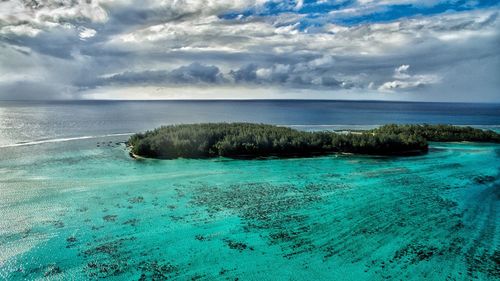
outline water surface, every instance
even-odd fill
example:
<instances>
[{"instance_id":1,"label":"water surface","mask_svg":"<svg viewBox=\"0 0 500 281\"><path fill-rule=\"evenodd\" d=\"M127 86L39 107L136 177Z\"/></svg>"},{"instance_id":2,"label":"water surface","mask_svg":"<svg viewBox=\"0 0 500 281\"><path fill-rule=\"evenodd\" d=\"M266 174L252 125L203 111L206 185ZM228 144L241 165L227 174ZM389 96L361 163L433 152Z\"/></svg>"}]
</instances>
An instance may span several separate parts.
<instances>
[{"instance_id":1,"label":"water surface","mask_svg":"<svg viewBox=\"0 0 500 281\"><path fill-rule=\"evenodd\" d=\"M271 101L256 101L82 101L48 102L0 101L0 146L41 140L130 133L152 129L158 126L168 124L207 122L250 122L292 126L299 129L365 129L388 123L438 123L500 128L500 104L432 103L353 101L319 101L279 100Z\"/></svg>"},{"instance_id":2,"label":"water surface","mask_svg":"<svg viewBox=\"0 0 500 281\"><path fill-rule=\"evenodd\" d=\"M298 159L248 160L213 159L209 160L157 160L135 161L130 158L123 143L127 136L102 136L150 126L155 122L180 122L171 111L161 113L151 108L167 106L151 104L143 114L129 108L141 108L134 103L121 106L112 103L105 105L76 105L72 108L57 104L42 106L16 105L0 106L0 115L15 119L2 120L0 159L0 280L158 280L403 280L497 280L500 276L500 215L500 145L469 143L432 143L429 154L413 157L372 157L339 155ZM252 117L245 111L224 121L233 121L239 118L278 124L309 124L301 129L315 129L322 124L353 125L333 119L322 120L332 109L308 110L309 116L294 117L286 110L276 110L283 105L274 105L265 121L260 108ZM468 109L457 112L458 120L448 111L438 121L454 120L458 123L496 125L497 114L482 108L483 119ZM420 123L427 114L400 112L388 106L387 112L378 111L370 122L362 117L353 117L361 126L371 126L401 115ZM190 121L224 119L224 112L205 108L210 118L196 111ZM352 117L360 112L351 110ZM19 145L26 141L35 143ZM138 116L147 118L141 122Z\"/></svg>"}]
</instances>

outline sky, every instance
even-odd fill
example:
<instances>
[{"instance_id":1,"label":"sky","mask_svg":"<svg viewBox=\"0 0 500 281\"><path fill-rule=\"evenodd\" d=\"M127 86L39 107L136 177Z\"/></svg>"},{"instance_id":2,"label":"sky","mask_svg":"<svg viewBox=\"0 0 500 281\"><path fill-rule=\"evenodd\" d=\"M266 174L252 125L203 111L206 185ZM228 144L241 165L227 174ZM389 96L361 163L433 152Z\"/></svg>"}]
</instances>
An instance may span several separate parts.
<instances>
[{"instance_id":1,"label":"sky","mask_svg":"<svg viewBox=\"0 0 500 281\"><path fill-rule=\"evenodd\" d=\"M500 1L434 0L299 0L293 1L235 0L0 0L0 99L306 99L398 100L407 101L484 102L500 102Z\"/></svg>"}]
</instances>

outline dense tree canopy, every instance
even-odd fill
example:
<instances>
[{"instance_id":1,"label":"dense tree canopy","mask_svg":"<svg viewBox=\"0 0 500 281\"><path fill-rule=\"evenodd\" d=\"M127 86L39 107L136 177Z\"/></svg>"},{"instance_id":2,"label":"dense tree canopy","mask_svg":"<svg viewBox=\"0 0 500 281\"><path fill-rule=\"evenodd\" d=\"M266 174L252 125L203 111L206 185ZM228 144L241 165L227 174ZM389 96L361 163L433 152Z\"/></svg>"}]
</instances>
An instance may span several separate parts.
<instances>
[{"instance_id":1,"label":"dense tree canopy","mask_svg":"<svg viewBox=\"0 0 500 281\"><path fill-rule=\"evenodd\" d=\"M461 141L484 142L493 142L500 143L500 134L490 130L485 130L469 127L446 125L431 125L427 124L421 125L404 125L388 124L371 131L378 134L417 135L424 137L427 141L444 142Z\"/></svg>"},{"instance_id":2,"label":"dense tree canopy","mask_svg":"<svg viewBox=\"0 0 500 281\"><path fill-rule=\"evenodd\" d=\"M291 128L260 124L240 123L209 123L205 124L175 125L164 126L148 132L134 135L129 139L128 143L132 148L132 153L141 156L166 159L182 157L186 158L229 157L259 157L274 156L285 157L318 155L339 152L387 155L396 154L421 152L427 150L427 143L425 139L416 134L386 133L375 133L371 132L342 134L331 132L310 132L298 131Z\"/></svg>"},{"instance_id":3,"label":"dense tree canopy","mask_svg":"<svg viewBox=\"0 0 500 281\"><path fill-rule=\"evenodd\" d=\"M181 157L188 158L226 157L237 158L249 158L273 156L283 157L306 156L319 155L339 152L381 155L396 155L422 153L428 150L428 141L467 141L500 142L500 135L492 131L486 131L469 127L459 127L447 125L386 125L370 131L343 134L332 132L310 132L298 131L290 128L271 125L244 123L208 123L204 124L171 125L161 127L143 134L134 134L128 141L133 154L146 157L169 159Z\"/></svg>"}]
</instances>

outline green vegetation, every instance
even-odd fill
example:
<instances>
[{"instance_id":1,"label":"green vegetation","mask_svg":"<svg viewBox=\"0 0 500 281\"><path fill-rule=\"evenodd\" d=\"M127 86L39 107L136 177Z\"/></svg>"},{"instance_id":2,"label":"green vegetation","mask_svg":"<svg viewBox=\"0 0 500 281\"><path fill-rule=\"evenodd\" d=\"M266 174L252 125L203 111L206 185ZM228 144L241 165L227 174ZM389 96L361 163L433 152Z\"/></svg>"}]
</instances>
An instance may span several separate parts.
<instances>
[{"instance_id":1,"label":"green vegetation","mask_svg":"<svg viewBox=\"0 0 500 281\"><path fill-rule=\"evenodd\" d=\"M320 155L339 152L382 155L412 153L419 153L427 150L427 143L425 139L415 134L382 134L369 132L352 134L339 134L332 132L307 132L299 131L289 128L270 125L242 123L210 123L206 124L176 125L166 126L141 134L133 135L128 142L132 149L133 154L146 157L168 159L181 157L188 158L204 158L221 156L235 158L249 158L275 156L286 157Z\"/></svg>"},{"instance_id":2,"label":"green vegetation","mask_svg":"<svg viewBox=\"0 0 500 281\"><path fill-rule=\"evenodd\" d=\"M426 124L422 125L400 125L390 124L371 131L378 134L394 134L398 135L402 134L407 135L418 135L424 137L427 141L442 142L464 141L479 142L491 142L500 143L500 134L490 130L485 130L469 127L463 127L448 125L430 125Z\"/></svg>"},{"instance_id":3,"label":"green vegetation","mask_svg":"<svg viewBox=\"0 0 500 281\"><path fill-rule=\"evenodd\" d=\"M382 155L396 155L424 153L428 150L428 141L463 141L500 142L500 135L492 131L486 131L469 127L459 127L447 125L386 125L376 129L364 132L341 134L333 132L310 132L298 131L290 128L271 125L243 123L208 123L204 124L176 125L164 126L148 132L131 136L128 142L132 154L145 157L168 159L183 157L190 158L228 157L233 158L250 158L276 156L281 157L292 157L321 155L340 152L347 153Z\"/></svg>"}]
</instances>

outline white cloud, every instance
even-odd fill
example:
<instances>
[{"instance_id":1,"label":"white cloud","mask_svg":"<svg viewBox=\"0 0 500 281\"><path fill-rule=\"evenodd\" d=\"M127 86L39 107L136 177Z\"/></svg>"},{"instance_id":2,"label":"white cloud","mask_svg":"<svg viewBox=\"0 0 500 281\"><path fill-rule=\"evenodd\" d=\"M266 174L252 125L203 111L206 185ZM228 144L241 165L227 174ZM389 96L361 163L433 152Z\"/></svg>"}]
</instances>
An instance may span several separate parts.
<instances>
[{"instance_id":1,"label":"white cloud","mask_svg":"<svg viewBox=\"0 0 500 281\"><path fill-rule=\"evenodd\" d=\"M33 37L37 35L41 32L41 30L26 24L21 24L23 25L15 25L5 26L0 28L0 34L7 35L13 34L23 36Z\"/></svg>"},{"instance_id":2,"label":"white cloud","mask_svg":"<svg viewBox=\"0 0 500 281\"><path fill-rule=\"evenodd\" d=\"M393 77L398 80L386 82L381 85L378 89L381 91L391 91L401 89L406 90L426 86L437 83L442 79L439 76L430 74L418 75L410 75L408 72L410 65L405 64L395 68Z\"/></svg>"},{"instance_id":3,"label":"white cloud","mask_svg":"<svg viewBox=\"0 0 500 281\"><path fill-rule=\"evenodd\" d=\"M410 75L408 74L408 70L410 67L410 65L405 64L400 66L395 69L394 78L401 79L405 79L410 78Z\"/></svg>"},{"instance_id":4,"label":"white cloud","mask_svg":"<svg viewBox=\"0 0 500 281\"><path fill-rule=\"evenodd\" d=\"M77 30L79 30L79 36L81 40L85 40L87 39L95 36L97 32L93 29L84 27L81 27Z\"/></svg>"},{"instance_id":5,"label":"white cloud","mask_svg":"<svg viewBox=\"0 0 500 281\"><path fill-rule=\"evenodd\" d=\"M105 22L108 17L106 10L101 5L100 1L88 1L84 0L66 1L51 0L38 2L33 1L10 0L12 1L0 1L0 22L4 25L13 25L28 24L38 28L48 28L58 26L62 23L73 20L82 19L88 20L94 22Z\"/></svg>"},{"instance_id":6,"label":"white cloud","mask_svg":"<svg viewBox=\"0 0 500 281\"><path fill-rule=\"evenodd\" d=\"M114 36L108 43L113 48L124 48L128 50L139 49L164 50L186 48L197 49L201 48L210 49L225 48L243 52L253 52L261 50L277 53L288 53L302 51L319 53L329 55L382 55L394 53L404 53L431 44L435 44L445 40L447 44L469 40L480 37L490 37L495 36L500 25L496 15L496 11L482 11L440 15L427 18L419 18L387 23L378 23L349 27L341 27L333 25L326 25L324 31L336 31L332 33L322 32L310 33L302 32L297 29L297 22L284 25L275 23L282 17L229 22L215 16L199 17L155 25Z\"/></svg>"},{"instance_id":7,"label":"white cloud","mask_svg":"<svg viewBox=\"0 0 500 281\"><path fill-rule=\"evenodd\" d=\"M294 8L295 10L299 10L303 7L304 3L304 1L302 0L297 0Z\"/></svg>"},{"instance_id":8,"label":"white cloud","mask_svg":"<svg viewBox=\"0 0 500 281\"><path fill-rule=\"evenodd\" d=\"M105 23L109 18L109 12L116 8L127 8L132 7L138 10L143 10L149 9L163 15L164 20L174 19L180 16L187 15L200 15L209 16L216 15L223 11L240 10L249 7L256 7L261 5L267 1L261 0L164 0L159 1L149 0L75 0L71 1L61 0L31 1L12 0L8 1L0 1L0 27L6 31L15 32L19 35L27 35L26 28L22 29L16 27L21 25L26 26L30 26L33 30L54 28L69 23L76 21L85 21L93 23Z\"/></svg>"},{"instance_id":9,"label":"white cloud","mask_svg":"<svg viewBox=\"0 0 500 281\"><path fill-rule=\"evenodd\" d=\"M291 69L290 65L277 64L269 68L261 68L256 70L256 74L259 79L268 80L285 80L281 82L285 82L288 77L288 75L291 70Z\"/></svg>"}]
</instances>

